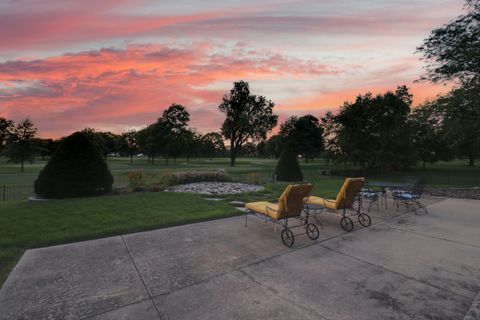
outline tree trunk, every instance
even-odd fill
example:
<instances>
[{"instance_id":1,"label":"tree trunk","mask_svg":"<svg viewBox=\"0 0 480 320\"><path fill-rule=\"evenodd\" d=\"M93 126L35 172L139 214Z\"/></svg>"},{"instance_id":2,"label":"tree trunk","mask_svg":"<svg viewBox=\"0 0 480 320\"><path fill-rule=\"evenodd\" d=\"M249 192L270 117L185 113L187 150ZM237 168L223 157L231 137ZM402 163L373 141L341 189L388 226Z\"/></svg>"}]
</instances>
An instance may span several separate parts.
<instances>
[{"instance_id":1,"label":"tree trunk","mask_svg":"<svg viewBox=\"0 0 480 320\"><path fill-rule=\"evenodd\" d=\"M133 162L133 154L130 154L130 163L132 166Z\"/></svg>"},{"instance_id":2,"label":"tree trunk","mask_svg":"<svg viewBox=\"0 0 480 320\"><path fill-rule=\"evenodd\" d=\"M230 149L230 165L231 167L235 166L236 154L236 148L234 144L233 140L231 140Z\"/></svg>"},{"instance_id":3,"label":"tree trunk","mask_svg":"<svg viewBox=\"0 0 480 320\"><path fill-rule=\"evenodd\" d=\"M21 161L21 171L23 174L24 170L24 161Z\"/></svg>"},{"instance_id":4,"label":"tree trunk","mask_svg":"<svg viewBox=\"0 0 480 320\"><path fill-rule=\"evenodd\" d=\"M422 166L423 170L426 170L426 161L424 158L423 160L422 163L423 161Z\"/></svg>"},{"instance_id":5,"label":"tree trunk","mask_svg":"<svg viewBox=\"0 0 480 320\"><path fill-rule=\"evenodd\" d=\"M470 154L469 157L469 166L474 166L475 162L475 160L473 154Z\"/></svg>"}]
</instances>

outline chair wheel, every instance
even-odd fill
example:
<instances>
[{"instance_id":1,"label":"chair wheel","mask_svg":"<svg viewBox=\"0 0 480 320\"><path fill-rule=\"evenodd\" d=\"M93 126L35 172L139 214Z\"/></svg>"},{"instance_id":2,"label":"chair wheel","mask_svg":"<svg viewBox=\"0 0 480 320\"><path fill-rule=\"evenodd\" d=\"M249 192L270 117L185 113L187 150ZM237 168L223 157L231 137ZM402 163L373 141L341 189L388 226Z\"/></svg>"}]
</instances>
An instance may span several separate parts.
<instances>
[{"instance_id":1,"label":"chair wheel","mask_svg":"<svg viewBox=\"0 0 480 320\"><path fill-rule=\"evenodd\" d=\"M345 231L349 232L353 230L353 221L348 217L342 217L340 221L341 226Z\"/></svg>"},{"instance_id":2,"label":"chair wheel","mask_svg":"<svg viewBox=\"0 0 480 320\"><path fill-rule=\"evenodd\" d=\"M319 231L317 226L311 223L310 223L306 225L306 233L308 237L312 240L314 240L318 239L319 235Z\"/></svg>"},{"instance_id":3,"label":"chair wheel","mask_svg":"<svg viewBox=\"0 0 480 320\"><path fill-rule=\"evenodd\" d=\"M294 237L293 233L290 229L286 228L282 230L281 237L283 244L288 247L292 247L294 243Z\"/></svg>"},{"instance_id":4,"label":"chair wheel","mask_svg":"<svg viewBox=\"0 0 480 320\"><path fill-rule=\"evenodd\" d=\"M358 222L364 227L369 227L371 224L371 220L370 216L364 213L360 213L358 216Z\"/></svg>"}]
</instances>

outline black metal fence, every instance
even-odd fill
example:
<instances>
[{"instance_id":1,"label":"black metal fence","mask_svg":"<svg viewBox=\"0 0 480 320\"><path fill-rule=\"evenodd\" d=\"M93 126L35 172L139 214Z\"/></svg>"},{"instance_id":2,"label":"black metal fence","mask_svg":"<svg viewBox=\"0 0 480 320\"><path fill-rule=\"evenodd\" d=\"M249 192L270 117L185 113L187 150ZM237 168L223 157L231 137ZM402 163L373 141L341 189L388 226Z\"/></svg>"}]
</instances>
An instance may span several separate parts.
<instances>
[{"instance_id":1,"label":"black metal fence","mask_svg":"<svg viewBox=\"0 0 480 320\"><path fill-rule=\"evenodd\" d=\"M4 185L0 185L0 197L1 201L20 200L24 200L33 195L34 193L34 187L31 185L10 185L2 184Z\"/></svg>"}]
</instances>

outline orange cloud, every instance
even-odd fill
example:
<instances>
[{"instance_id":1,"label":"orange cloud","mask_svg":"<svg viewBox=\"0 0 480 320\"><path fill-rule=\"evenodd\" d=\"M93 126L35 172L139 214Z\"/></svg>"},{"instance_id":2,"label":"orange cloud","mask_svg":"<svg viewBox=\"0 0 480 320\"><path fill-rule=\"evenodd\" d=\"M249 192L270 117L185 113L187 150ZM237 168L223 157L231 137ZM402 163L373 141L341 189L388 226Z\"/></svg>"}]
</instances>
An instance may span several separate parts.
<instances>
[{"instance_id":1,"label":"orange cloud","mask_svg":"<svg viewBox=\"0 0 480 320\"><path fill-rule=\"evenodd\" d=\"M17 119L29 116L38 126L42 135L50 135L57 136L89 126L105 130L117 130L122 127L141 126L155 121L165 107L174 102L189 106L195 126L204 131L219 127L218 123L212 123L212 119L219 122L221 118L216 108L229 88L214 88L219 81L232 82L243 78L252 81L256 79L271 79L276 77L299 78L316 78L340 73L335 68L313 62L266 52L253 53L239 48L232 52L221 54L211 47L201 44L191 47L172 47L151 44L145 45L128 46L124 49L107 49L69 54L36 60L25 60L11 61L0 64L0 115L10 118Z\"/></svg>"}]
</instances>

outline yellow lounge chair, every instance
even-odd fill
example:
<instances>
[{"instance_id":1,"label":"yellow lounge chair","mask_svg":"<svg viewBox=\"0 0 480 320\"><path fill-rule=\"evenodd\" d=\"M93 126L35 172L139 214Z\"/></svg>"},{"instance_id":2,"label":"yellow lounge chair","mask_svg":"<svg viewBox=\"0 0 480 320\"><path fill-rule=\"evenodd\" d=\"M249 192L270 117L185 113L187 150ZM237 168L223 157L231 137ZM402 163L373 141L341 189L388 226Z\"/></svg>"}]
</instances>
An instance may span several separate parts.
<instances>
[{"instance_id":1,"label":"yellow lounge chair","mask_svg":"<svg viewBox=\"0 0 480 320\"><path fill-rule=\"evenodd\" d=\"M306 231L307 236L313 240L317 239L319 235L319 231L316 225L309 222L308 212L305 218L301 216L304 205L303 199L307 197L312 189L312 184L297 184L295 185L289 185L280 197L277 204L264 201L246 203L245 206L247 208L245 222L245 227L247 224L248 214L261 215L267 220L270 220L281 225L283 228L281 235L282 242L289 247L293 246L294 242L294 235L291 229L298 227L303 227ZM288 218L299 218L304 222L299 226L288 227Z\"/></svg>"},{"instance_id":2,"label":"yellow lounge chair","mask_svg":"<svg viewBox=\"0 0 480 320\"><path fill-rule=\"evenodd\" d=\"M335 200L314 196L310 196L304 200L306 204L305 209L308 212L312 211L314 214L314 218L317 219L317 213L321 212L325 209L331 212L342 215L340 222L341 227L348 232L352 231L353 227L353 222L351 218L346 216L346 210L354 210L354 215L358 215L358 221L362 226L367 227L371 225L371 218L366 214L360 212L361 202L359 202L358 208L353 208L354 201L359 199L359 193L365 182L365 178L346 178L344 183L339 192Z\"/></svg>"}]
</instances>

